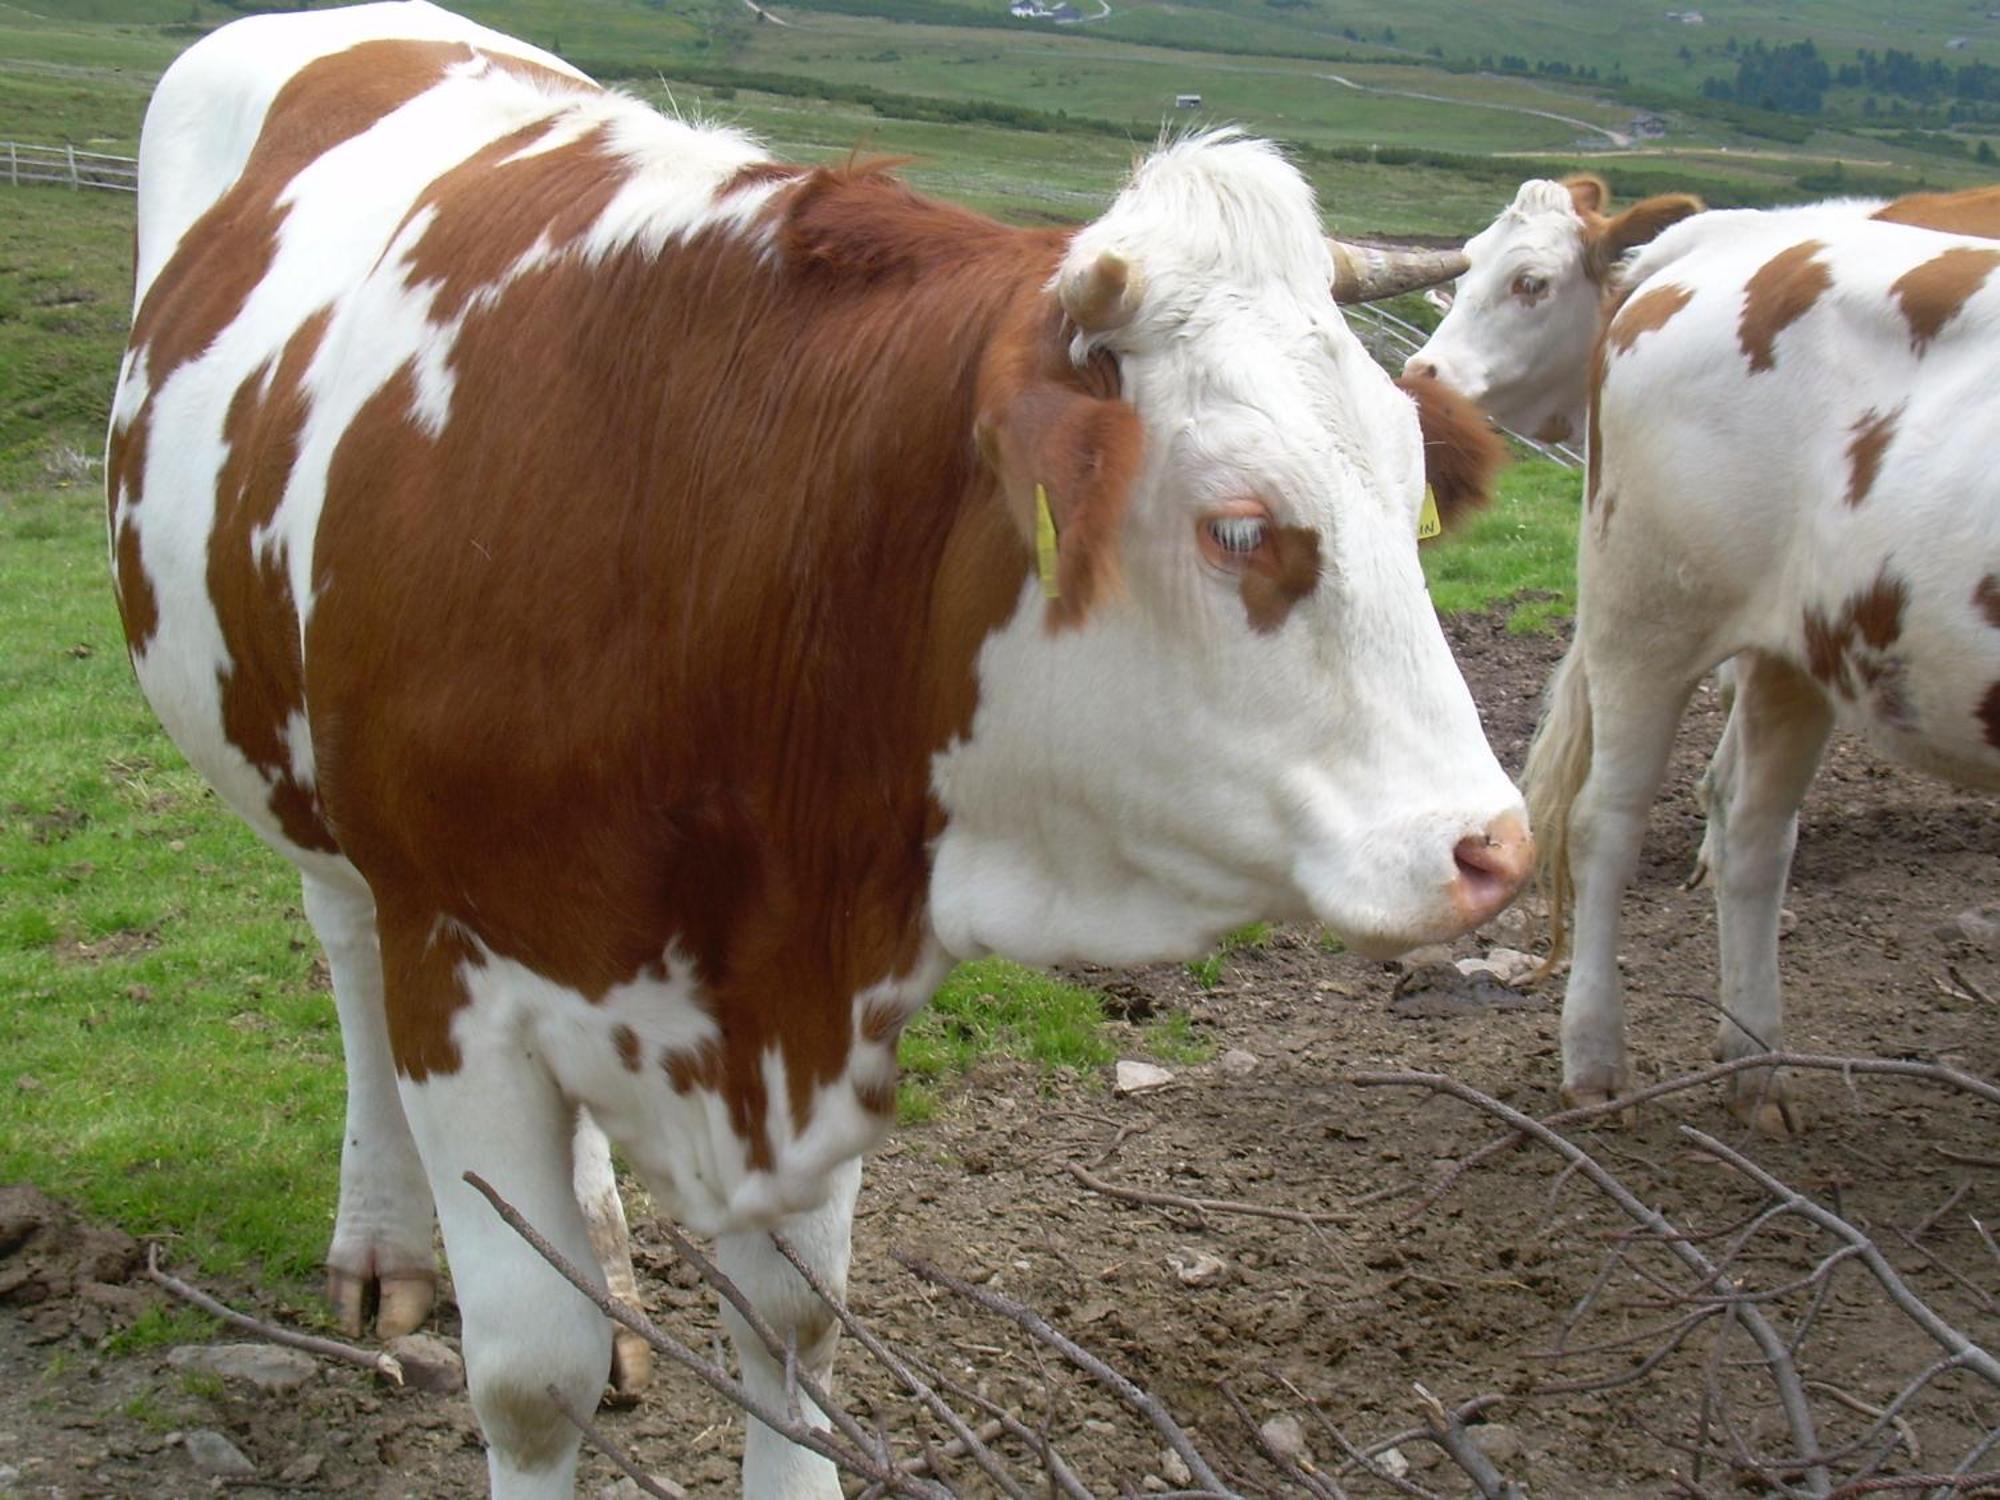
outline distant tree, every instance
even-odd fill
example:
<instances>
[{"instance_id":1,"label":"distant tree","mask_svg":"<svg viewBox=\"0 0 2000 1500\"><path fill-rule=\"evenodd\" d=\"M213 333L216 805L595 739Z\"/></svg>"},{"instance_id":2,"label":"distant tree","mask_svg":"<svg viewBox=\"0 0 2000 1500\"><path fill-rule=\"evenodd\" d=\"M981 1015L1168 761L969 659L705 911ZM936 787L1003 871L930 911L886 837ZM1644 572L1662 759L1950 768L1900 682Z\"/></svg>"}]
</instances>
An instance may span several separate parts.
<instances>
[{"instance_id":1,"label":"distant tree","mask_svg":"<svg viewBox=\"0 0 2000 1500\"><path fill-rule=\"evenodd\" d=\"M1981 139L1974 154L1975 161L1982 165L1993 165L1996 161L1996 154L1990 141L1986 139Z\"/></svg>"},{"instance_id":2,"label":"distant tree","mask_svg":"<svg viewBox=\"0 0 2000 1500\"><path fill-rule=\"evenodd\" d=\"M1694 63L1694 55L1687 45L1682 45L1678 50L1677 55L1685 67Z\"/></svg>"}]
</instances>

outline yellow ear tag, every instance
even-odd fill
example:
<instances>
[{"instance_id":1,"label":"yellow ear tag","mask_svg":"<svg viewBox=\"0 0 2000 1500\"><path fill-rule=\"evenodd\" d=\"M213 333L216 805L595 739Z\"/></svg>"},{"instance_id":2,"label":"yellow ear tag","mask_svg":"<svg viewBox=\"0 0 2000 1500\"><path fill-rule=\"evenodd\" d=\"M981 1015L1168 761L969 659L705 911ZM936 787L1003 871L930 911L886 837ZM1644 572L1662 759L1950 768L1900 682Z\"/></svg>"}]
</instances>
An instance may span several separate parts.
<instances>
[{"instance_id":1,"label":"yellow ear tag","mask_svg":"<svg viewBox=\"0 0 2000 1500\"><path fill-rule=\"evenodd\" d=\"M1417 528L1417 538L1420 543L1442 535L1442 525L1433 489L1426 485Z\"/></svg>"},{"instance_id":2,"label":"yellow ear tag","mask_svg":"<svg viewBox=\"0 0 2000 1500\"><path fill-rule=\"evenodd\" d=\"M1038 573L1044 597L1053 601L1060 597L1058 574L1058 538L1045 487L1040 482L1035 485L1035 538Z\"/></svg>"}]
</instances>

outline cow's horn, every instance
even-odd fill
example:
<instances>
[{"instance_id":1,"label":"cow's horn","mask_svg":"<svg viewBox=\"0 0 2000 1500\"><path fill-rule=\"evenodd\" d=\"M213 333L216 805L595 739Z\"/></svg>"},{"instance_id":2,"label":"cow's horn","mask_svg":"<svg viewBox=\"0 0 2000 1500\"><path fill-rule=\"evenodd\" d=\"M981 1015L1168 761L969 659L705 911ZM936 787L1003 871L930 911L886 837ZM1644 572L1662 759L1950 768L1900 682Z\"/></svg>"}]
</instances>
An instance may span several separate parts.
<instances>
[{"instance_id":1,"label":"cow's horn","mask_svg":"<svg viewBox=\"0 0 2000 1500\"><path fill-rule=\"evenodd\" d=\"M1114 250L1104 250L1088 265L1067 270L1060 280L1059 299L1066 313L1084 332L1100 332L1128 323L1137 311L1139 299L1139 277L1129 262Z\"/></svg>"},{"instance_id":2,"label":"cow's horn","mask_svg":"<svg viewBox=\"0 0 2000 1500\"><path fill-rule=\"evenodd\" d=\"M1333 295L1337 303L1355 303L1377 300L1440 283L1462 275L1470 265L1463 251L1357 245L1330 238L1328 242L1335 268Z\"/></svg>"}]
</instances>

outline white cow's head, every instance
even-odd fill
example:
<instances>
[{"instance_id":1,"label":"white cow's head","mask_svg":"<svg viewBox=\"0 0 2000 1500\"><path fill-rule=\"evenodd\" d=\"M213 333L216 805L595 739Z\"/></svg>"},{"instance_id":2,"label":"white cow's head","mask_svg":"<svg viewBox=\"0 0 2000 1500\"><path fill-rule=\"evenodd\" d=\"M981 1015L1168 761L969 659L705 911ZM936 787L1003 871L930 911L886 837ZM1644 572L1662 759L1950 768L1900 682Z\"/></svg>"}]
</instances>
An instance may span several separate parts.
<instances>
[{"instance_id":1,"label":"white cow's head","mask_svg":"<svg viewBox=\"0 0 2000 1500\"><path fill-rule=\"evenodd\" d=\"M1498 218L1464 247L1471 266L1460 279L1441 324L1405 367L1411 377L1434 377L1482 405L1502 424L1528 435L1556 442L1581 435L1587 399L1589 361L1605 287L1621 257L1703 206L1697 198L1678 194L1649 198L1614 216L1607 216L1608 190L1596 177L1580 176L1561 181L1529 180Z\"/></svg>"},{"instance_id":2,"label":"white cow's head","mask_svg":"<svg viewBox=\"0 0 2000 1500\"><path fill-rule=\"evenodd\" d=\"M1366 952L1391 952L1467 930L1510 900L1531 859L1521 799L1492 756L1427 594L1416 549L1427 462L1415 404L1369 358L1329 295L1338 254L1321 235L1310 187L1269 145L1225 136L1185 141L1151 156L1104 217L1077 233L1056 276L1061 339L1038 367L1017 352L987 363L979 441L1023 530L1035 526L1038 485L1050 504L1055 599L1032 578L1010 623L988 639L979 657L979 705L970 734L938 758L934 787L948 819L933 870L933 916L946 946L959 953L995 950L1042 962L1081 957L1115 961L1198 952L1231 926L1256 918L1315 919ZM1074 388L1075 371L1099 371L1098 395Z\"/></svg>"}]
</instances>

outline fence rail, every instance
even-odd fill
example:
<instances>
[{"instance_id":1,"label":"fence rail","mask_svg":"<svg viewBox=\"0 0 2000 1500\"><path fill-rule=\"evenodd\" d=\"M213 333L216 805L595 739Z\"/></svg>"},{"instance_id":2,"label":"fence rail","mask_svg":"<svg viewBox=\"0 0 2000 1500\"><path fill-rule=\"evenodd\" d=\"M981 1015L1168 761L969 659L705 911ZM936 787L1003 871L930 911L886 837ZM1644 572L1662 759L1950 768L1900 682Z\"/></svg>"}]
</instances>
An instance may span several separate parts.
<instances>
[{"instance_id":1,"label":"fence rail","mask_svg":"<svg viewBox=\"0 0 2000 1500\"><path fill-rule=\"evenodd\" d=\"M9 185L44 184L135 193L137 186L137 158L81 151L71 146L54 146L0 140L0 171Z\"/></svg>"}]
</instances>

